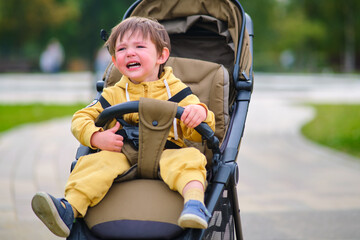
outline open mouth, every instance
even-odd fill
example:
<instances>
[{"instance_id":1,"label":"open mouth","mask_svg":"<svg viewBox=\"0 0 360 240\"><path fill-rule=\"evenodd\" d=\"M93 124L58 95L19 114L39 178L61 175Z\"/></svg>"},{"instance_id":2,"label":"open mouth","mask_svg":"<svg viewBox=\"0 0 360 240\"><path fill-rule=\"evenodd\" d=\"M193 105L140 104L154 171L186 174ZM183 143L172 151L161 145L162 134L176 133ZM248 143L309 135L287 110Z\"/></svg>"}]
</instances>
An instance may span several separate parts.
<instances>
[{"instance_id":1,"label":"open mouth","mask_svg":"<svg viewBox=\"0 0 360 240\"><path fill-rule=\"evenodd\" d=\"M130 63L129 63L125 66L129 69L134 68L141 66L141 64L137 62L132 62Z\"/></svg>"}]
</instances>

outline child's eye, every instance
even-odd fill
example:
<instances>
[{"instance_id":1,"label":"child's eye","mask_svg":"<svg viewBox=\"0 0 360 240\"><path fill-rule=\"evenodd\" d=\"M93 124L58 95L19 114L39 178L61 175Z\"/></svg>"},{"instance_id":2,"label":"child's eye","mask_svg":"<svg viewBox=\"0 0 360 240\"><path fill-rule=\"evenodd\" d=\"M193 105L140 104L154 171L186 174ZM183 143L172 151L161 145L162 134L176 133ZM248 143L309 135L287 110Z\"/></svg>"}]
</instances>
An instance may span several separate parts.
<instances>
[{"instance_id":1,"label":"child's eye","mask_svg":"<svg viewBox=\"0 0 360 240\"><path fill-rule=\"evenodd\" d=\"M138 45L140 46L137 46L137 48L144 48L146 47L142 45Z\"/></svg>"},{"instance_id":2,"label":"child's eye","mask_svg":"<svg viewBox=\"0 0 360 240\"><path fill-rule=\"evenodd\" d=\"M122 51L126 49L124 48L120 48L116 51L120 52L118 51Z\"/></svg>"}]
</instances>

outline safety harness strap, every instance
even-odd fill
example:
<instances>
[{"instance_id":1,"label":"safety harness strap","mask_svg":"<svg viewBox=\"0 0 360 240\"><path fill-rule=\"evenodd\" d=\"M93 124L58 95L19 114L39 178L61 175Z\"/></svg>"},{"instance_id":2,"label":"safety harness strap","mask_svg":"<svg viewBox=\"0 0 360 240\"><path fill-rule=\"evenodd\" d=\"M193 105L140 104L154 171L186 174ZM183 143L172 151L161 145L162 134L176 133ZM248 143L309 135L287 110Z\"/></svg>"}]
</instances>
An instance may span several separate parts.
<instances>
[{"instance_id":1,"label":"safety harness strap","mask_svg":"<svg viewBox=\"0 0 360 240\"><path fill-rule=\"evenodd\" d=\"M182 101L186 96L187 98L187 96L192 94L192 92L190 88L191 87L186 87L188 88L185 88L173 96L169 99L167 100L170 101L178 103Z\"/></svg>"},{"instance_id":2,"label":"safety harness strap","mask_svg":"<svg viewBox=\"0 0 360 240\"><path fill-rule=\"evenodd\" d=\"M190 87L187 87L182 90L169 99L167 100L169 101L178 103L182 101L187 96L192 94ZM111 104L101 95L99 99L99 101L104 110L105 109L111 106Z\"/></svg>"}]
</instances>

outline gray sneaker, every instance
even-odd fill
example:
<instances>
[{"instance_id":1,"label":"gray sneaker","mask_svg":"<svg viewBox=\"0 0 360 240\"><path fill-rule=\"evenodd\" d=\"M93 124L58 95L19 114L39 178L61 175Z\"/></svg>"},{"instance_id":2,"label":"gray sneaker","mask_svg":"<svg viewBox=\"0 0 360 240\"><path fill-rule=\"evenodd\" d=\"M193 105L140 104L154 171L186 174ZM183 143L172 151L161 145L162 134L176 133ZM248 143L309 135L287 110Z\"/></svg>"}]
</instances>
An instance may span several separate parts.
<instances>
[{"instance_id":1,"label":"gray sneaker","mask_svg":"<svg viewBox=\"0 0 360 240\"><path fill-rule=\"evenodd\" d=\"M206 208L200 201L194 200L189 200L189 201L185 203L184 208L182 212L178 221L178 224L183 228L191 228L204 229L208 228L207 217L211 217L211 215Z\"/></svg>"},{"instance_id":2,"label":"gray sneaker","mask_svg":"<svg viewBox=\"0 0 360 240\"><path fill-rule=\"evenodd\" d=\"M74 214L71 206L68 201L63 198L59 198L57 199L52 196L48 194L43 192L38 192L40 193L35 194L32 200L32 208L34 212L39 218L48 228L52 232L56 235L60 237L68 237L74 221ZM62 202L66 205L65 209L61 203L61 202Z\"/></svg>"}]
</instances>

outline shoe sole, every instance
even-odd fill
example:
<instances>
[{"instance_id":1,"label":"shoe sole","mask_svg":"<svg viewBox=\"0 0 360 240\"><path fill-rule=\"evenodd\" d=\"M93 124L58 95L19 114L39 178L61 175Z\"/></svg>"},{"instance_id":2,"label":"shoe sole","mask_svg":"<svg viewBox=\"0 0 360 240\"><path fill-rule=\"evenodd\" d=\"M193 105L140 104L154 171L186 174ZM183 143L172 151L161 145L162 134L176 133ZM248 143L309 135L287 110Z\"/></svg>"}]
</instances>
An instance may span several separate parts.
<instances>
[{"instance_id":1,"label":"shoe sole","mask_svg":"<svg viewBox=\"0 0 360 240\"><path fill-rule=\"evenodd\" d=\"M63 221L58 213L57 209L54 204L51 198L48 194L44 193L38 193L33 197L32 202L32 208L34 212L38 217L48 228L51 232L60 237L67 237L71 234L69 229Z\"/></svg>"},{"instance_id":2,"label":"shoe sole","mask_svg":"<svg viewBox=\"0 0 360 240\"><path fill-rule=\"evenodd\" d=\"M203 219L193 214L185 214L181 216L180 217L178 221L179 226L180 226L183 228L192 228L201 229L205 229L208 227L208 223Z\"/></svg>"}]
</instances>

